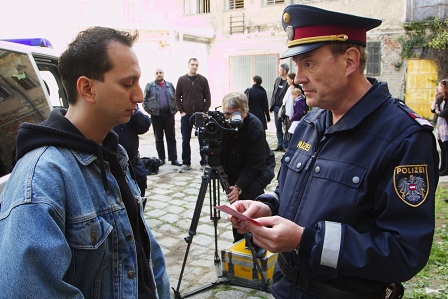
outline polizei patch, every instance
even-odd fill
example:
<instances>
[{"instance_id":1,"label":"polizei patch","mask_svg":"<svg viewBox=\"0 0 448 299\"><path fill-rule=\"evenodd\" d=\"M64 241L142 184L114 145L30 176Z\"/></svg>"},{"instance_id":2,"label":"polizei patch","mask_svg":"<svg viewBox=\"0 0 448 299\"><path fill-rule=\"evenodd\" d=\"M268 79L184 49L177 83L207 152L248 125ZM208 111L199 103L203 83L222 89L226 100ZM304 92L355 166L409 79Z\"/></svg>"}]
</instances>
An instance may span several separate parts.
<instances>
[{"instance_id":1,"label":"polizei patch","mask_svg":"<svg viewBox=\"0 0 448 299\"><path fill-rule=\"evenodd\" d=\"M417 207L425 201L427 197L429 187L428 176L428 168L426 164L422 165L407 165L397 166L394 171L394 184L395 190L398 196L408 205L413 207Z\"/></svg>"}]
</instances>

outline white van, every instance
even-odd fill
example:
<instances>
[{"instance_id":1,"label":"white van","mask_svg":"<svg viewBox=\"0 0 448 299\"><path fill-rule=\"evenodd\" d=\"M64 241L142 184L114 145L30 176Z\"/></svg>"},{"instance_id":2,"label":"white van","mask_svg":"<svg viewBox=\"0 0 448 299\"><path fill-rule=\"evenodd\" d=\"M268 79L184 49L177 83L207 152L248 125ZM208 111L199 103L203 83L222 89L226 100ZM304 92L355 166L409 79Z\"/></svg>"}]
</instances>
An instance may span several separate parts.
<instances>
[{"instance_id":1,"label":"white van","mask_svg":"<svg viewBox=\"0 0 448 299\"><path fill-rule=\"evenodd\" d=\"M60 79L57 67L58 55L52 48L48 47L49 43L46 39L23 39L11 41L0 41L0 192L2 191L15 163L15 142L19 125L24 122L35 123L40 123L48 117L53 107L67 107L66 95Z\"/></svg>"}]
</instances>

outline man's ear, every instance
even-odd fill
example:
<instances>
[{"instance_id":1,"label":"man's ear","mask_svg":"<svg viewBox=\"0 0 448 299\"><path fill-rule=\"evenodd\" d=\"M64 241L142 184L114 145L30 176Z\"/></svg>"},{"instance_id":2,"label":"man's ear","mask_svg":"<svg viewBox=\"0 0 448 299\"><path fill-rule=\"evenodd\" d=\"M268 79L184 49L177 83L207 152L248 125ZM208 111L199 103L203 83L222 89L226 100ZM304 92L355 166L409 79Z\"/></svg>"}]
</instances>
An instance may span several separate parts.
<instances>
[{"instance_id":1,"label":"man's ear","mask_svg":"<svg viewBox=\"0 0 448 299\"><path fill-rule=\"evenodd\" d=\"M78 78L77 83L77 88L79 93L84 99L90 103L94 103L95 101L94 96L95 98L95 94L93 90L94 81L89 78L85 76L82 76Z\"/></svg>"},{"instance_id":2,"label":"man's ear","mask_svg":"<svg viewBox=\"0 0 448 299\"><path fill-rule=\"evenodd\" d=\"M350 48L346 50L346 74L349 75L353 73L353 72L357 70L360 64L360 55L361 55L358 49L354 47L350 47Z\"/></svg>"}]
</instances>

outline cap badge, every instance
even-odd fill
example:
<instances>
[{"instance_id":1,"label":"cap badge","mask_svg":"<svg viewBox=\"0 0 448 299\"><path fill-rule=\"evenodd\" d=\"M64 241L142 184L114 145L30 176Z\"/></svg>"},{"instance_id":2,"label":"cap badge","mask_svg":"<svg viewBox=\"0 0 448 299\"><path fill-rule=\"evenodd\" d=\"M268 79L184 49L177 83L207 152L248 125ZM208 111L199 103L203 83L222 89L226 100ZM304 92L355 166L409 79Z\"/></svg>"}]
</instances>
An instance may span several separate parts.
<instances>
[{"instance_id":1,"label":"cap badge","mask_svg":"<svg viewBox=\"0 0 448 299\"><path fill-rule=\"evenodd\" d=\"M287 13L284 13L283 17L283 21L286 23L289 23L290 21L290 17L289 13L285 12Z\"/></svg>"},{"instance_id":2,"label":"cap badge","mask_svg":"<svg viewBox=\"0 0 448 299\"><path fill-rule=\"evenodd\" d=\"M294 38L294 29L290 24L285 30L287 35L288 41L292 41Z\"/></svg>"}]
</instances>

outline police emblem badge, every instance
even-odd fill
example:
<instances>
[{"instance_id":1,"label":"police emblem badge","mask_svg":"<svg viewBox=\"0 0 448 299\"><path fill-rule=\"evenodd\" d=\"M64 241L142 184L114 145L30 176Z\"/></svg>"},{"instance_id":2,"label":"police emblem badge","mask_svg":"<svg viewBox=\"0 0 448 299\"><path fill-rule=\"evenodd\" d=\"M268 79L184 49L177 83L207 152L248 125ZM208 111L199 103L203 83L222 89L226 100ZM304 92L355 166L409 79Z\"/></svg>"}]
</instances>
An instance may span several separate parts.
<instances>
[{"instance_id":1,"label":"police emblem badge","mask_svg":"<svg viewBox=\"0 0 448 299\"><path fill-rule=\"evenodd\" d=\"M288 40L288 41L292 41L294 38L294 28L291 26L287 26L286 31L287 36Z\"/></svg>"},{"instance_id":2,"label":"police emblem badge","mask_svg":"<svg viewBox=\"0 0 448 299\"><path fill-rule=\"evenodd\" d=\"M408 205L412 207L417 207L423 203L426 199L428 194L429 185L428 176L428 168L426 164L422 165L403 165L395 167L394 174L394 185L396 193L400 198L404 202Z\"/></svg>"}]
</instances>

